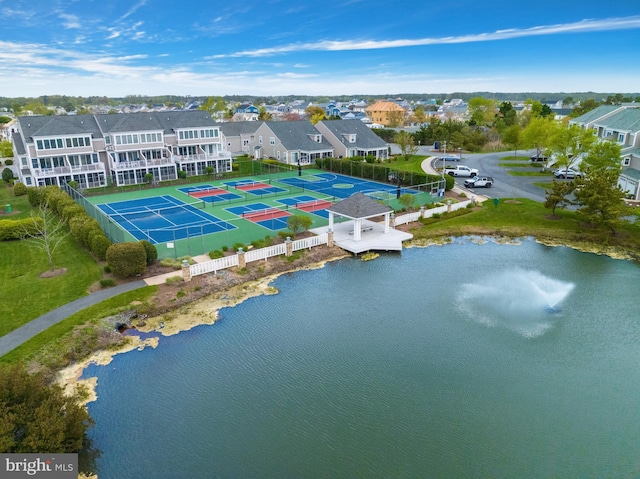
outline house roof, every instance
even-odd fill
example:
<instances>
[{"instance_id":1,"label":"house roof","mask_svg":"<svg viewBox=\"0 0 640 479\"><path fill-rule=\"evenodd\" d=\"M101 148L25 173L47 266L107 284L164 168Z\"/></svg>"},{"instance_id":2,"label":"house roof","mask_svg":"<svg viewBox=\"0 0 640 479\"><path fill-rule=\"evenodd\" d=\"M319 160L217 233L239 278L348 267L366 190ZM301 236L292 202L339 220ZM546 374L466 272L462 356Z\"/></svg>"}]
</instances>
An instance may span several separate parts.
<instances>
[{"instance_id":1,"label":"house roof","mask_svg":"<svg viewBox=\"0 0 640 479\"><path fill-rule=\"evenodd\" d=\"M593 122L606 115L620 108L620 106L612 105L600 105L594 109L570 121L570 123L576 123L585 124Z\"/></svg>"},{"instance_id":2,"label":"house roof","mask_svg":"<svg viewBox=\"0 0 640 479\"><path fill-rule=\"evenodd\" d=\"M20 117L18 119L24 140L28 143L33 142L33 137L47 137L59 135L69 136L70 135L90 135L94 138L101 138L102 134L93 115L66 115L64 116L32 116Z\"/></svg>"},{"instance_id":3,"label":"house roof","mask_svg":"<svg viewBox=\"0 0 640 479\"><path fill-rule=\"evenodd\" d=\"M605 119L601 122L596 121L595 124L602 124L602 126L619 131L623 131L636 132L640 131L640 108L625 108L625 109L615 113Z\"/></svg>"},{"instance_id":4,"label":"house roof","mask_svg":"<svg viewBox=\"0 0 640 479\"><path fill-rule=\"evenodd\" d=\"M365 109L368 111L400 111L404 112L405 110L400 106L396 103L391 101L384 101L380 100Z\"/></svg>"},{"instance_id":5,"label":"house roof","mask_svg":"<svg viewBox=\"0 0 640 479\"><path fill-rule=\"evenodd\" d=\"M208 112L201 110L189 110L185 111L172 111L123 114L103 115L95 115L97 121L104 132L116 133L121 132L144 131L152 131L163 130L165 134L172 134L176 129L211 127L216 126L216 124Z\"/></svg>"},{"instance_id":6,"label":"house roof","mask_svg":"<svg viewBox=\"0 0 640 479\"><path fill-rule=\"evenodd\" d=\"M379 136L371 131L369 127L360 120L355 119L353 120L346 119L342 120L329 120L320 122L323 126L331 132L341 141L345 141L345 135L356 134L356 143L344 143L352 147L356 147L366 149L387 148L387 143Z\"/></svg>"},{"instance_id":7,"label":"house roof","mask_svg":"<svg viewBox=\"0 0 640 479\"><path fill-rule=\"evenodd\" d=\"M258 128L262 123L255 121L241 121L239 122L227 122L218 124L222 133L227 137L233 137L250 134L254 134Z\"/></svg>"},{"instance_id":8,"label":"house roof","mask_svg":"<svg viewBox=\"0 0 640 479\"><path fill-rule=\"evenodd\" d=\"M360 192L358 192L326 209L329 211L339 215L354 219L367 218L384 214L391 212L392 208L378 202Z\"/></svg>"},{"instance_id":9,"label":"house roof","mask_svg":"<svg viewBox=\"0 0 640 479\"><path fill-rule=\"evenodd\" d=\"M621 175L637 181L640 181L640 170L638 170L634 168L626 168L622 170Z\"/></svg>"},{"instance_id":10,"label":"house roof","mask_svg":"<svg viewBox=\"0 0 640 479\"><path fill-rule=\"evenodd\" d=\"M20 155L25 155L26 151L24 143L21 134L18 132L14 132L12 136L12 140L15 147L16 152Z\"/></svg>"},{"instance_id":11,"label":"house roof","mask_svg":"<svg viewBox=\"0 0 640 479\"><path fill-rule=\"evenodd\" d=\"M323 135L320 143L315 141L310 137L322 134L315 128L313 124L305 120L297 121L270 121L264 123L273 133L287 150L320 151L333 150L332 146Z\"/></svg>"}]
</instances>

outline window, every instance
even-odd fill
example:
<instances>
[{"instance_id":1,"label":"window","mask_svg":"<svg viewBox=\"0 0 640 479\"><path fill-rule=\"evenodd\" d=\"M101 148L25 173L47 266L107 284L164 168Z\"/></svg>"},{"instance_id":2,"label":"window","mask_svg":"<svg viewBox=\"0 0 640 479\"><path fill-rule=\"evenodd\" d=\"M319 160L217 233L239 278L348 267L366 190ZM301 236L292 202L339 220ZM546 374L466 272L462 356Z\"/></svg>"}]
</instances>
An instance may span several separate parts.
<instances>
[{"instance_id":1,"label":"window","mask_svg":"<svg viewBox=\"0 0 640 479\"><path fill-rule=\"evenodd\" d=\"M629 157L627 157L623 159L623 166L630 166L631 162L631 158Z\"/></svg>"},{"instance_id":2,"label":"window","mask_svg":"<svg viewBox=\"0 0 640 479\"><path fill-rule=\"evenodd\" d=\"M111 138L108 134L106 137L105 135L105 143L106 145L110 145L111 143ZM68 142L69 142L68 138L67 141Z\"/></svg>"},{"instance_id":3,"label":"window","mask_svg":"<svg viewBox=\"0 0 640 479\"><path fill-rule=\"evenodd\" d=\"M620 143L624 143L625 139L625 134L623 133L619 133L618 136L618 142Z\"/></svg>"},{"instance_id":4,"label":"window","mask_svg":"<svg viewBox=\"0 0 640 479\"><path fill-rule=\"evenodd\" d=\"M263 142L262 136L260 134L259 139L259 144L262 144Z\"/></svg>"},{"instance_id":5,"label":"window","mask_svg":"<svg viewBox=\"0 0 640 479\"><path fill-rule=\"evenodd\" d=\"M275 146L276 142L275 143L275 139L274 137L270 137L270 144L271 146Z\"/></svg>"}]
</instances>

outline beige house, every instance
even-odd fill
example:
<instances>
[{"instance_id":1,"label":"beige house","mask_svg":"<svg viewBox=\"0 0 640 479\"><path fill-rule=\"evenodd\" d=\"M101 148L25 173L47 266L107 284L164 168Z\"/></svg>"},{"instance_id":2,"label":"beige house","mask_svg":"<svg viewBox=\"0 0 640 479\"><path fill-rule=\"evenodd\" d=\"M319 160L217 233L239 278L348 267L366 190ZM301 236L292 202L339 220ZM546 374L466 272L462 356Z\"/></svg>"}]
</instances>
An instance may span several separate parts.
<instances>
[{"instance_id":1,"label":"beige house","mask_svg":"<svg viewBox=\"0 0 640 479\"><path fill-rule=\"evenodd\" d=\"M366 108L366 115L375 123L377 123L387 127L400 127L404 126L405 118L405 109L400 106L396 103L391 101L385 101L381 100Z\"/></svg>"}]
</instances>

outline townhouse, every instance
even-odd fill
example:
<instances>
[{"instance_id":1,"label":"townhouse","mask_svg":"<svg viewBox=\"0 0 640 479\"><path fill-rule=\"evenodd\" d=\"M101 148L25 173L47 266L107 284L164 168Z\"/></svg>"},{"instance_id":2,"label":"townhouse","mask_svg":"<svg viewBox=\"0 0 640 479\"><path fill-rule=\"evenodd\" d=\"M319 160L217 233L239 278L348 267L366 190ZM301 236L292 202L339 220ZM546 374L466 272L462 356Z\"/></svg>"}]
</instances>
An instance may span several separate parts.
<instances>
[{"instance_id":1,"label":"townhouse","mask_svg":"<svg viewBox=\"0 0 640 479\"><path fill-rule=\"evenodd\" d=\"M372 156L377 160L385 161L388 157L388 145L384 140L374 133L360 120L355 119L353 120L342 120L338 121L332 120L319 122L314 126L327 140L333 148L335 156L339 158L350 158L355 156L359 156L363 157Z\"/></svg>"},{"instance_id":2,"label":"townhouse","mask_svg":"<svg viewBox=\"0 0 640 479\"><path fill-rule=\"evenodd\" d=\"M81 188L106 186L109 181L116 185L141 184L147 180L145 175L151 174L154 182L176 179L180 170L191 176L205 174L209 166L216 174L231 171L231 154L224 149L219 127L206 111L190 110L119 114L102 114L67 116L32 116L19 118L17 131L13 136L14 157L19 161L19 180L28 186L60 185L75 180Z\"/></svg>"},{"instance_id":3,"label":"townhouse","mask_svg":"<svg viewBox=\"0 0 640 479\"><path fill-rule=\"evenodd\" d=\"M602 105L572 120L569 124L575 124L584 129L593 129L598 138L617 142L621 147L621 161L623 169L618 180L619 186L626 192L630 199L640 202L640 105Z\"/></svg>"},{"instance_id":4,"label":"townhouse","mask_svg":"<svg viewBox=\"0 0 640 479\"><path fill-rule=\"evenodd\" d=\"M306 165L314 163L317 158L334 157L334 150L332 146L318 129L310 121L271 121L262 122L256 131L253 140L248 144L254 159L273 158L283 163Z\"/></svg>"},{"instance_id":5,"label":"townhouse","mask_svg":"<svg viewBox=\"0 0 640 479\"><path fill-rule=\"evenodd\" d=\"M406 110L395 102L393 101L386 101L380 100L366 108L366 113L372 121L378 124L389 127L400 127L404 126Z\"/></svg>"}]
</instances>

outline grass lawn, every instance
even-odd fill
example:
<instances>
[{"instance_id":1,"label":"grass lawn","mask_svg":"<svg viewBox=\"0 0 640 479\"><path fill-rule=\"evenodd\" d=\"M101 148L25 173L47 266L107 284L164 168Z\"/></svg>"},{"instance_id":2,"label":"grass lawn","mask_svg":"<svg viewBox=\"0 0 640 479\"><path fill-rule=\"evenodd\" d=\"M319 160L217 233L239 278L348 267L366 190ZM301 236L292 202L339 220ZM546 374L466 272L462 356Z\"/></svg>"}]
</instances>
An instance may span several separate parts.
<instances>
[{"instance_id":1,"label":"grass lawn","mask_svg":"<svg viewBox=\"0 0 640 479\"><path fill-rule=\"evenodd\" d=\"M0 309L3 313L0 317L0 335L4 335L31 320L45 313L87 294L88 287L101 278L101 269L92 257L68 236L56 250L54 256L54 267L67 269L65 274L50 278L40 278L39 275L50 268L44 252L31 246L33 240L0 241ZM32 211L26 195L19 197L13 196L13 189L3 184L0 188L0 204L11 203L13 212L21 212L7 217L13 219L28 217Z\"/></svg>"}]
</instances>

